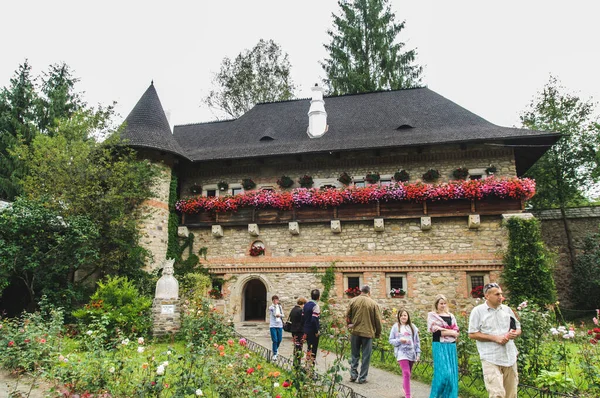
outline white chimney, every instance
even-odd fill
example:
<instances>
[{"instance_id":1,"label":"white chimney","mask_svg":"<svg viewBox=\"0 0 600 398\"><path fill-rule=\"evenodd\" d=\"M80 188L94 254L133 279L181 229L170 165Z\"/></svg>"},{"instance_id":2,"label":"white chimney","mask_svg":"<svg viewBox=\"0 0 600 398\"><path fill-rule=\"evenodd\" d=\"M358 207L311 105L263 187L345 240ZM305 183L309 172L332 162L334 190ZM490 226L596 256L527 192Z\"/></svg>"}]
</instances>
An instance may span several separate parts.
<instances>
[{"instance_id":1,"label":"white chimney","mask_svg":"<svg viewBox=\"0 0 600 398\"><path fill-rule=\"evenodd\" d=\"M307 132L310 138L319 138L325 134L328 128L327 123L327 114L324 107L323 93L324 89L315 84L315 86L311 88L312 94L312 98L310 108L308 113L309 119L309 124Z\"/></svg>"}]
</instances>

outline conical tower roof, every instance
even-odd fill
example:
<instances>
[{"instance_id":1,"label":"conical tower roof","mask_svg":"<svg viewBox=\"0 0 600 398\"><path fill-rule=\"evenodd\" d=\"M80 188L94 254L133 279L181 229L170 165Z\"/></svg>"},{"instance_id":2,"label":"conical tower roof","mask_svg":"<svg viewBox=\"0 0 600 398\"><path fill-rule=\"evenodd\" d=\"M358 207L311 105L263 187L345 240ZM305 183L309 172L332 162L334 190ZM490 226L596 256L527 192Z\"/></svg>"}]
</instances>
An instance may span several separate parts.
<instances>
[{"instance_id":1,"label":"conical tower roof","mask_svg":"<svg viewBox=\"0 0 600 398\"><path fill-rule=\"evenodd\" d=\"M174 138L169 124L155 88L152 82L125 120L126 126L121 138L126 139L127 145L133 147L154 149L168 152L186 158L185 153Z\"/></svg>"}]
</instances>

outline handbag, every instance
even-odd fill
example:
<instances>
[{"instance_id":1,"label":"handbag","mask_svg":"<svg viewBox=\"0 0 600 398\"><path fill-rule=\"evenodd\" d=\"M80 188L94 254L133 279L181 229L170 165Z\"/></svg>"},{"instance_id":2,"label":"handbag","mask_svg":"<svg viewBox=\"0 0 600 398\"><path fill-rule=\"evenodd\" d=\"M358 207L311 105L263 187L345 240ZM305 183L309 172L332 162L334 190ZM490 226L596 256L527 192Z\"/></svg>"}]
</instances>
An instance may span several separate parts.
<instances>
[{"instance_id":1,"label":"handbag","mask_svg":"<svg viewBox=\"0 0 600 398\"><path fill-rule=\"evenodd\" d=\"M290 321L291 311L288 316L288 319L284 322L283 329L284 331L292 333L291 332L292 326L292 322Z\"/></svg>"}]
</instances>

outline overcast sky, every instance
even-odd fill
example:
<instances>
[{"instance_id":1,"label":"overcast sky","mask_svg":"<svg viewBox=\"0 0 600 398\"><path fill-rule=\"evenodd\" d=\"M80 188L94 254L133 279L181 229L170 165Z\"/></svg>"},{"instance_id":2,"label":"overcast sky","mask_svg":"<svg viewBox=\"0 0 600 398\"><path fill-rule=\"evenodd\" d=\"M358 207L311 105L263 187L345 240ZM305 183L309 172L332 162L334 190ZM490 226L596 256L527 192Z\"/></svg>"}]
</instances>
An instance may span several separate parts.
<instances>
[{"instance_id":1,"label":"overcast sky","mask_svg":"<svg viewBox=\"0 0 600 398\"><path fill-rule=\"evenodd\" d=\"M328 42L327 29L331 27L331 13L338 13L337 0L265 0L169 1L107 0L96 2L76 0L1 0L0 86L6 86L18 65L28 58L37 76L51 64L64 61L74 69L88 104L118 102L117 110L124 119L153 79L164 108L171 113L171 123L180 124L214 120L213 113L201 102L211 88L212 75L218 70L223 56L235 57L239 52L252 47L262 38L276 40L289 55L298 98L310 97L309 88L325 76L319 62L327 56L322 44ZM429 88L490 121L501 126L519 126L519 115L553 74L559 78L565 87L584 98L600 99L598 40L598 21L600 2L593 0L506 0L502 1L464 0L425 0L417 1L391 0L397 21L406 20L406 28L401 32L400 39L418 52L418 62L425 67L424 82Z\"/></svg>"}]
</instances>

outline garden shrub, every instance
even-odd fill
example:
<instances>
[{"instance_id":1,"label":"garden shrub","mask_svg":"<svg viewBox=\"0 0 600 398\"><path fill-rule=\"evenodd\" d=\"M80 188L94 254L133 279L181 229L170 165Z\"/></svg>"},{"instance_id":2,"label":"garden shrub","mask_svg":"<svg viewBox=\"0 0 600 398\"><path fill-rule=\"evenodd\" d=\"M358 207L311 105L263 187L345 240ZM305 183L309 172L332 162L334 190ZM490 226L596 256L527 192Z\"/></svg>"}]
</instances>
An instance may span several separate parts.
<instances>
[{"instance_id":1,"label":"garden shrub","mask_svg":"<svg viewBox=\"0 0 600 398\"><path fill-rule=\"evenodd\" d=\"M504 257L505 264L502 274L503 287L507 290L510 302L514 304L529 300L529 302L543 306L547 304L553 304L556 300L556 289L553 277L553 271L554 257L545 246L541 236L540 222L536 219L524 219L513 217L506 222L509 234L509 245Z\"/></svg>"},{"instance_id":2,"label":"garden shrub","mask_svg":"<svg viewBox=\"0 0 600 398\"><path fill-rule=\"evenodd\" d=\"M131 281L125 277L108 277L105 282L98 282L98 288L91 298L90 302L80 309L73 312L73 316L78 319L83 329L88 330L86 325L96 323L101 319L106 319L107 336L123 336L128 337L149 335L152 325L150 310L152 303L151 299L143 296Z\"/></svg>"},{"instance_id":3,"label":"garden shrub","mask_svg":"<svg viewBox=\"0 0 600 398\"><path fill-rule=\"evenodd\" d=\"M226 321L222 313L218 312L213 306L211 301L206 298L202 297L195 300L186 300L183 305L183 317L181 331L178 336L186 341L196 347L201 347L206 345L212 341L225 340L232 336L233 327L233 323Z\"/></svg>"},{"instance_id":4,"label":"garden shrub","mask_svg":"<svg viewBox=\"0 0 600 398\"><path fill-rule=\"evenodd\" d=\"M23 313L20 317L8 319L0 317L0 368L15 372L30 371L36 371L48 368L55 355L61 339L63 328L63 310L55 308L43 298L39 304L40 310L34 313Z\"/></svg>"}]
</instances>

